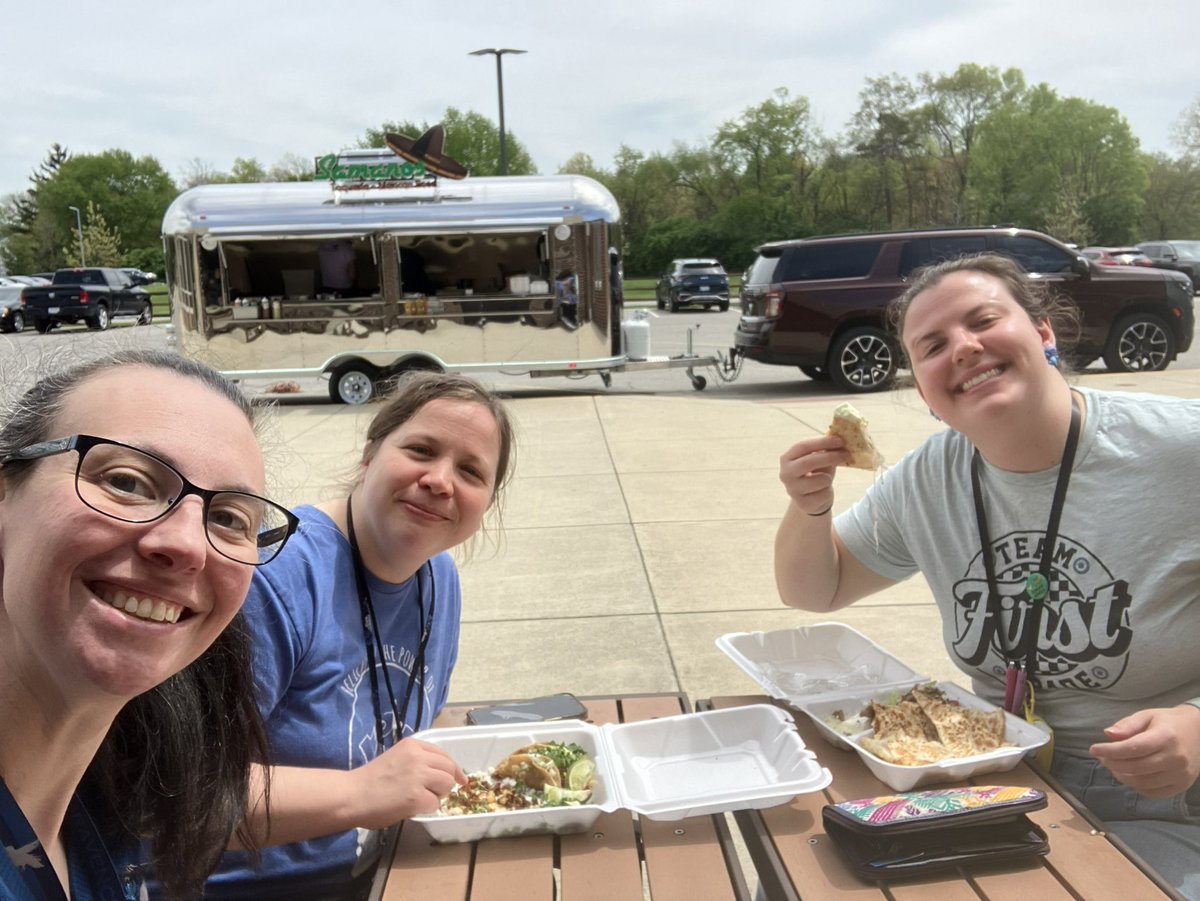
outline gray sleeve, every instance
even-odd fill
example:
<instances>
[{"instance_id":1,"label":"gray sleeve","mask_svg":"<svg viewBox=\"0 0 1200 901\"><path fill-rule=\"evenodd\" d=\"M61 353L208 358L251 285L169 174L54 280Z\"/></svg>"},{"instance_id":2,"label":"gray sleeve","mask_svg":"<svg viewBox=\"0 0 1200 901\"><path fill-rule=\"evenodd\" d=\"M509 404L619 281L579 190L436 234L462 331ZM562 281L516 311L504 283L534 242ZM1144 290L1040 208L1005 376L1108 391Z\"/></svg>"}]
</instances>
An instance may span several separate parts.
<instances>
[{"instance_id":1,"label":"gray sleeve","mask_svg":"<svg viewBox=\"0 0 1200 901\"><path fill-rule=\"evenodd\" d=\"M905 539L904 514L909 487L907 483L913 476L912 454L903 458L874 482L862 498L848 510L836 516L833 525L837 535L845 547L862 564L877 574L894 581L902 581L919 571L918 565Z\"/></svg>"}]
</instances>

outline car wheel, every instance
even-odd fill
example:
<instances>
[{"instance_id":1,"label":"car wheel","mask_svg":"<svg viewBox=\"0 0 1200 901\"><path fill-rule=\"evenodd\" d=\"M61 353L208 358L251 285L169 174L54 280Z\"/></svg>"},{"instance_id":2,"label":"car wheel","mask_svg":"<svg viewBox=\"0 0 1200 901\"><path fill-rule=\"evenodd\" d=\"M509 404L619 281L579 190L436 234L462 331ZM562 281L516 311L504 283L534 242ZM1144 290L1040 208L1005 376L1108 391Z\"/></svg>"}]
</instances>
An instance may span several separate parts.
<instances>
[{"instance_id":1,"label":"car wheel","mask_svg":"<svg viewBox=\"0 0 1200 901\"><path fill-rule=\"evenodd\" d=\"M807 366L803 365L798 367L802 373L812 380L819 382L829 382L832 378L824 366Z\"/></svg>"},{"instance_id":2,"label":"car wheel","mask_svg":"<svg viewBox=\"0 0 1200 901\"><path fill-rule=\"evenodd\" d=\"M143 307L139 314L137 321L137 325L151 325L153 318L153 308L152 304L148 302Z\"/></svg>"},{"instance_id":3,"label":"car wheel","mask_svg":"<svg viewBox=\"0 0 1200 901\"><path fill-rule=\"evenodd\" d=\"M1120 319L1111 332L1104 356L1105 365L1110 371L1131 372L1161 371L1165 369L1176 353L1174 337L1161 318L1143 313Z\"/></svg>"},{"instance_id":4,"label":"car wheel","mask_svg":"<svg viewBox=\"0 0 1200 901\"><path fill-rule=\"evenodd\" d=\"M48 319L35 319L33 323L36 331L41 334L48 334L54 327L55 323Z\"/></svg>"},{"instance_id":5,"label":"car wheel","mask_svg":"<svg viewBox=\"0 0 1200 901\"><path fill-rule=\"evenodd\" d=\"M898 366L898 352L890 338L883 330L873 327L861 327L848 330L836 340L831 349L830 356L829 374L835 384L846 391L856 393L879 391L890 387L895 378Z\"/></svg>"},{"instance_id":6,"label":"car wheel","mask_svg":"<svg viewBox=\"0 0 1200 901\"><path fill-rule=\"evenodd\" d=\"M360 405L368 402L375 394L375 375L373 369L360 362L347 364L335 370L330 378L329 389L331 399L336 402L354 405Z\"/></svg>"},{"instance_id":7,"label":"car wheel","mask_svg":"<svg viewBox=\"0 0 1200 901\"><path fill-rule=\"evenodd\" d=\"M88 320L88 327L94 330L106 330L109 325L109 312L106 304L99 304L96 308L94 316Z\"/></svg>"},{"instance_id":8,"label":"car wheel","mask_svg":"<svg viewBox=\"0 0 1200 901\"><path fill-rule=\"evenodd\" d=\"M669 312L673 313L677 313L679 311L681 304L673 297L669 299L668 306Z\"/></svg>"},{"instance_id":9,"label":"car wheel","mask_svg":"<svg viewBox=\"0 0 1200 901\"><path fill-rule=\"evenodd\" d=\"M718 309L722 312L727 312L730 306L728 301L718 304Z\"/></svg>"},{"instance_id":10,"label":"car wheel","mask_svg":"<svg viewBox=\"0 0 1200 901\"><path fill-rule=\"evenodd\" d=\"M14 310L9 317L5 327L6 331L14 333L20 333L24 328L25 323L23 313L18 310Z\"/></svg>"}]
</instances>

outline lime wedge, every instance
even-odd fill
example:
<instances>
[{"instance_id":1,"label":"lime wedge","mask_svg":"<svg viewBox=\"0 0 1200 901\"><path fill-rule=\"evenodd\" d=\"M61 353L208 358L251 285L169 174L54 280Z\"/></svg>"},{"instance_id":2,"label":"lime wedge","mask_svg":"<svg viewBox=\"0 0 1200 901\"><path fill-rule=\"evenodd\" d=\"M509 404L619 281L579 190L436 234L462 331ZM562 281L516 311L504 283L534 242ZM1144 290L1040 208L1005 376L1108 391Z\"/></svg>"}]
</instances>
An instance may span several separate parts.
<instances>
[{"instance_id":1,"label":"lime wedge","mask_svg":"<svg viewBox=\"0 0 1200 901\"><path fill-rule=\"evenodd\" d=\"M567 771L566 788L575 791L589 790L594 780L596 768L594 761L590 758L585 756L576 761Z\"/></svg>"},{"instance_id":2,"label":"lime wedge","mask_svg":"<svg viewBox=\"0 0 1200 901\"><path fill-rule=\"evenodd\" d=\"M560 806L586 803L591 798L592 790L573 790L551 785L546 785L544 791L548 806Z\"/></svg>"}]
</instances>

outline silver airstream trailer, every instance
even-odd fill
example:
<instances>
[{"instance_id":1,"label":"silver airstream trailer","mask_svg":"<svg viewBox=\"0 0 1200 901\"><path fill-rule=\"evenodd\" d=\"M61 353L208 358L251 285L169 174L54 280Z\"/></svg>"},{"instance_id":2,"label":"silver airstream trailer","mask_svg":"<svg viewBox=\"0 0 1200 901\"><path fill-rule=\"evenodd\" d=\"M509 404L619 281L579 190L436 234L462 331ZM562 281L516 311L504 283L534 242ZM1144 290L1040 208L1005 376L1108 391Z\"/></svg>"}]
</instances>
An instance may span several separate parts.
<instances>
[{"instance_id":1,"label":"silver airstream trailer","mask_svg":"<svg viewBox=\"0 0 1200 901\"><path fill-rule=\"evenodd\" d=\"M298 378L329 374L332 399L356 404L368 400L386 379L407 368L549 374L596 371L603 376L628 361L623 351L621 273L617 256L619 211L613 196L600 184L581 175L410 181L363 180L204 185L183 192L166 211L163 227L173 324L180 351L208 363L232 378ZM376 151L351 151L351 161L369 173Z\"/></svg>"}]
</instances>

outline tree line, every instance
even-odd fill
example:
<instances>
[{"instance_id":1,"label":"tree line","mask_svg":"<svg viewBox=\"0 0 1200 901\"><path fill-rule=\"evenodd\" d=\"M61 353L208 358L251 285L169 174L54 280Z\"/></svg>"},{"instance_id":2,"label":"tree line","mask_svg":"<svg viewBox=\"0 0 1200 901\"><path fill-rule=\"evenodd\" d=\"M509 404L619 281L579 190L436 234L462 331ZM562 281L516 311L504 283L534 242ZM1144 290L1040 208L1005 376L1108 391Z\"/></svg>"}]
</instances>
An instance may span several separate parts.
<instances>
[{"instance_id":1,"label":"tree line","mask_svg":"<svg viewBox=\"0 0 1200 901\"><path fill-rule=\"evenodd\" d=\"M1088 100L1061 96L1047 84L1027 85L1022 71L963 63L953 73L868 78L859 94L859 107L839 135L824 136L814 123L808 99L783 88L719 126L708 141L649 155L623 144L607 168L582 151L570 158L558 172L589 175L609 187L622 209L622 244L626 273L650 276L679 256L715 256L734 272L747 266L761 242L818 234L957 225L1010 224L1036 228L1075 244L1115 245L1155 238L1200 238L1200 96L1182 111L1173 137L1180 154L1145 153L1118 110ZM79 244L74 208L80 209L84 256L93 265L127 265L162 271L159 229L166 207L182 189L205 183L311 180L312 162L292 153L268 168L252 158L237 158L228 172L194 159L175 182L152 156L135 157L123 149L78 156L56 143L31 175L29 189L0 200L0 258L9 272L47 271L78 262ZM487 116L450 107L445 113L446 152L478 176L497 175L499 131ZM385 131L419 136L430 122L386 121L349 142L348 147L382 147ZM538 173L524 144L510 132L506 143L509 174Z\"/></svg>"}]
</instances>

